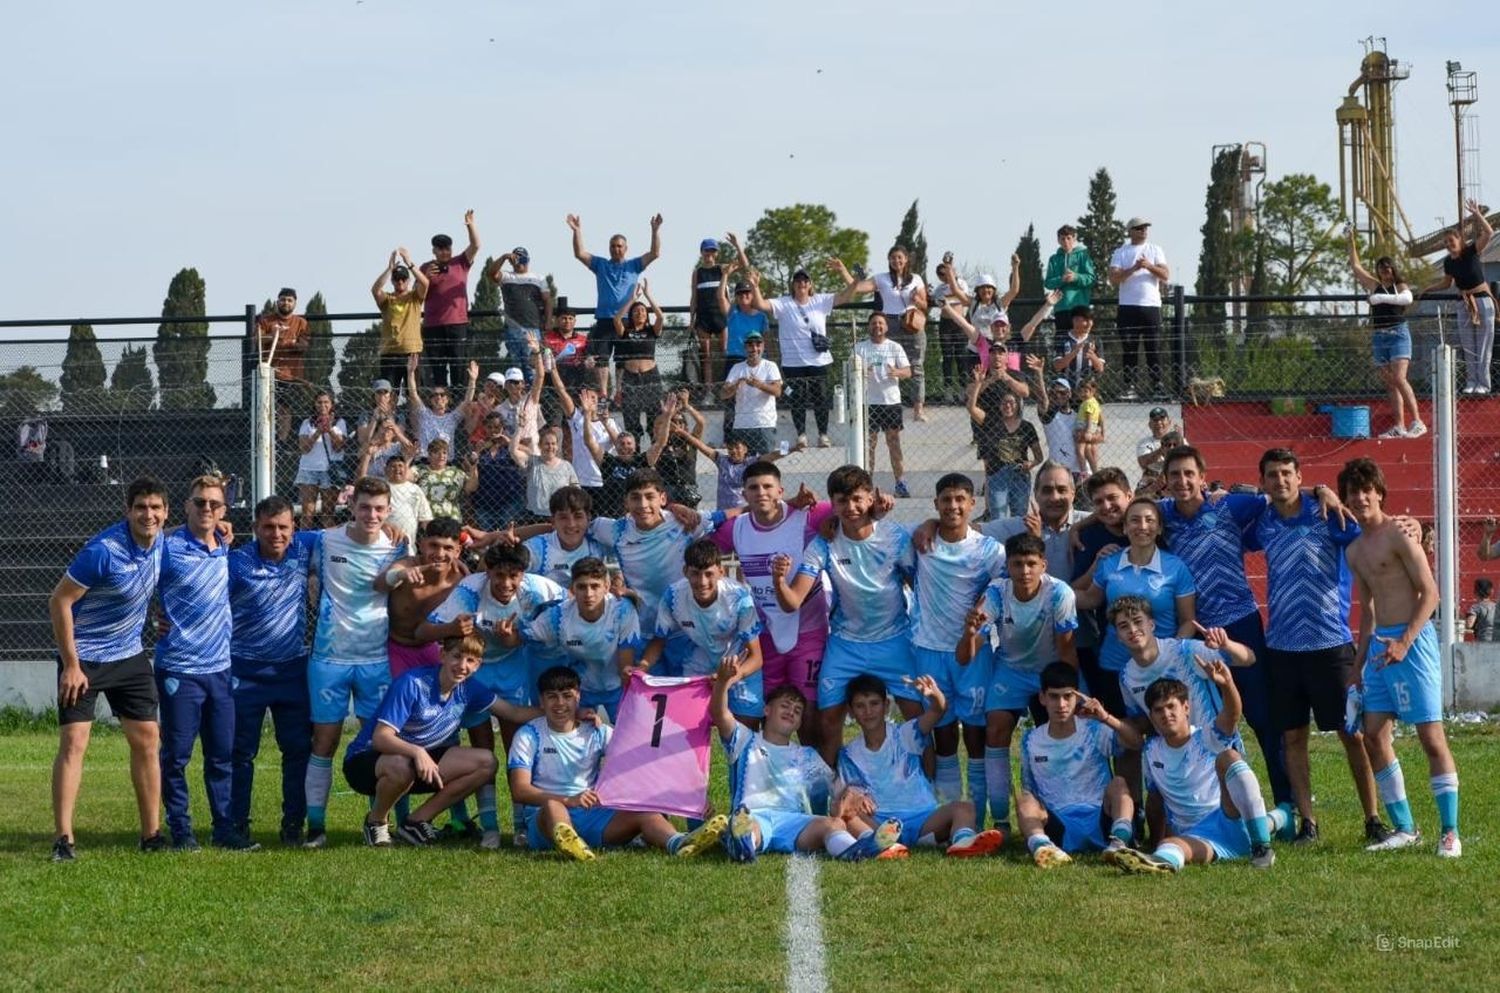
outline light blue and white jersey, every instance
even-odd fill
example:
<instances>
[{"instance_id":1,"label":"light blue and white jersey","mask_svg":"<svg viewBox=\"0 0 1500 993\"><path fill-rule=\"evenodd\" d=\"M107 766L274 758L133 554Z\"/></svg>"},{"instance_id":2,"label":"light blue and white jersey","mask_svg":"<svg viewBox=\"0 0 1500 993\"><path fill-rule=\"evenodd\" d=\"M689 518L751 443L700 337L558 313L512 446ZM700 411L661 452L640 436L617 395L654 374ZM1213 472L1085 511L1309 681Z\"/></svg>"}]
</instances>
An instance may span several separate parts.
<instances>
[{"instance_id":1,"label":"light blue and white jersey","mask_svg":"<svg viewBox=\"0 0 1500 993\"><path fill-rule=\"evenodd\" d=\"M371 749L375 725L382 724L392 727L402 741L424 748L434 748L452 739L466 719L486 712L496 699L494 692L471 678L455 685L447 697L441 696L440 667L428 666L411 670L396 679L388 689L372 721L366 722L348 749L348 757Z\"/></svg>"},{"instance_id":2,"label":"light blue and white jersey","mask_svg":"<svg viewBox=\"0 0 1500 993\"><path fill-rule=\"evenodd\" d=\"M1222 698L1218 688L1195 660L1195 656L1221 659L1228 664L1230 660L1220 652L1209 648L1199 639L1158 638L1158 658L1149 666L1143 666L1132 660L1120 672L1120 684L1128 716L1147 716L1149 712L1145 702L1146 692L1152 683L1161 678L1172 678L1188 686L1191 720L1204 725L1212 723L1222 709Z\"/></svg>"},{"instance_id":3,"label":"light blue and white jersey","mask_svg":"<svg viewBox=\"0 0 1500 993\"><path fill-rule=\"evenodd\" d=\"M612 727L581 721L572 731L564 732L551 729L545 717L538 717L517 730L508 753L507 769L529 769L532 785L543 792L556 796L569 797L578 795L594 787L605 752L612 735Z\"/></svg>"},{"instance_id":4,"label":"light blue and white jersey","mask_svg":"<svg viewBox=\"0 0 1500 993\"><path fill-rule=\"evenodd\" d=\"M496 623L507 618L518 618L517 631L521 630L520 622L532 620L543 608L564 601L568 597L564 588L544 577L530 573L523 574L515 595L503 604L492 595L488 573L476 573L461 580L444 601L427 616L433 624L447 624L463 614L472 615L475 629L484 635L486 645L482 663L486 665L504 661L521 650L521 646L511 647L504 645L494 634Z\"/></svg>"},{"instance_id":5,"label":"light blue and white jersey","mask_svg":"<svg viewBox=\"0 0 1500 993\"><path fill-rule=\"evenodd\" d=\"M1005 554L999 543L971 529L959 542L948 542L935 534L930 552L917 555L912 600L912 617L913 645L933 651L953 652L963 634L964 620L988 584L1004 575Z\"/></svg>"},{"instance_id":6,"label":"light blue and white jersey","mask_svg":"<svg viewBox=\"0 0 1500 993\"><path fill-rule=\"evenodd\" d=\"M738 724L731 738L721 741L728 757L732 808L746 807L752 812L767 810L814 813L826 810L834 782L833 772L815 749L797 744L777 745L768 742L758 733Z\"/></svg>"},{"instance_id":7,"label":"light blue and white jersey","mask_svg":"<svg viewBox=\"0 0 1500 993\"><path fill-rule=\"evenodd\" d=\"M1196 593L1195 579L1181 559L1171 553L1155 550L1151 560L1141 567L1129 562L1128 549L1122 549L1097 563L1092 584L1103 591L1108 605L1124 595L1140 596L1151 604L1154 621L1153 628L1158 638L1173 637L1178 629L1176 598ZM1116 635L1112 624L1106 621L1099 659L1101 669L1116 672L1122 670L1130 655Z\"/></svg>"},{"instance_id":8,"label":"light blue and white jersey","mask_svg":"<svg viewBox=\"0 0 1500 993\"><path fill-rule=\"evenodd\" d=\"M1343 525L1336 514L1324 521L1316 498L1302 493L1299 514L1284 519L1274 506L1267 506L1245 533L1247 548L1266 552L1268 603L1267 646L1283 651L1305 652L1340 646L1352 640L1348 624L1351 578L1344 551L1361 532L1356 524Z\"/></svg>"},{"instance_id":9,"label":"light blue and white jersey","mask_svg":"<svg viewBox=\"0 0 1500 993\"><path fill-rule=\"evenodd\" d=\"M200 675L224 670L230 666L231 616L229 600L229 548L220 540L212 550L183 526L167 534L163 542L159 593L163 613L170 628L155 646L155 669L164 672Z\"/></svg>"},{"instance_id":10,"label":"light blue and white jersey","mask_svg":"<svg viewBox=\"0 0 1500 993\"><path fill-rule=\"evenodd\" d=\"M695 532L688 532L674 517L668 515L661 524L649 530L640 530L631 518L595 518L590 525L589 535L615 555L628 588L641 597L640 614L645 617L655 618L662 594L675 578L681 576L684 551L691 542L705 533L704 524Z\"/></svg>"},{"instance_id":11,"label":"light blue and white jersey","mask_svg":"<svg viewBox=\"0 0 1500 993\"><path fill-rule=\"evenodd\" d=\"M1268 504L1264 495L1233 493L1215 502L1205 500L1195 515L1187 516L1178 510L1175 500L1168 498L1159 502L1168 549L1182 559L1189 569L1197 586L1196 616L1203 625L1227 627L1258 609L1248 582L1244 565L1244 528L1255 520Z\"/></svg>"},{"instance_id":12,"label":"light blue and white jersey","mask_svg":"<svg viewBox=\"0 0 1500 993\"><path fill-rule=\"evenodd\" d=\"M1091 719L1075 718L1073 734L1061 738L1052 736L1047 724L1028 729L1021 740L1021 772L1022 788L1036 797L1051 811L1077 806L1102 806L1108 785L1113 776L1110 759L1123 755L1124 750L1114 730L1102 723Z\"/></svg>"},{"instance_id":13,"label":"light blue and white jersey","mask_svg":"<svg viewBox=\"0 0 1500 993\"><path fill-rule=\"evenodd\" d=\"M904 812L925 810L939 806L933 788L922 767L922 754L933 738L922 731L917 720L908 720L898 724L887 719L885 726L885 738L880 748L871 751L862 733L841 748L838 759L838 777L847 786L870 794L880 812Z\"/></svg>"},{"instance_id":14,"label":"light blue and white jersey","mask_svg":"<svg viewBox=\"0 0 1500 993\"><path fill-rule=\"evenodd\" d=\"M566 589L571 586L571 572L573 564L581 559L591 557L603 559L607 556L607 549L587 533L577 548L570 550L563 548L556 533L552 532L527 539L523 544L530 556L528 572L544 576Z\"/></svg>"},{"instance_id":15,"label":"light blue and white jersey","mask_svg":"<svg viewBox=\"0 0 1500 993\"><path fill-rule=\"evenodd\" d=\"M143 652L142 635L151 600L157 586L161 569L163 538L159 533L145 549L137 544L127 522L120 522L108 527L86 543L69 565L65 576L87 591L72 606L75 645L79 660L97 663L122 661Z\"/></svg>"},{"instance_id":16,"label":"light blue and white jersey","mask_svg":"<svg viewBox=\"0 0 1500 993\"><path fill-rule=\"evenodd\" d=\"M1215 764L1218 754L1233 744L1235 736L1225 736L1213 723L1202 727L1193 727L1190 738L1181 747L1173 748L1160 736L1149 737L1144 748L1143 765L1145 784L1162 795L1170 827L1177 832L1185 832L1221 807L1221 792Z\"/></svg>"},{"instance_id":17,"label":"light blue and white jersey","mask_svg":"<svg viewBox=\"0 0 1500 993\"><path fill-rule=\"evenodd\" d=\"M883 520L875 522L871 535L863 540L850 539L839 525L832 541L816 535L808 544L796 573L819 579L826 576L832 590L831 634L849 642L873 643L907 635L911 629L905 587L912 582L916 567L916 557L910 534L897 523ZM816 595L816 588L808 595Z\"/></svg>"},{"instance_id":18,"label":"light blue and white jersey","mask_svg":"<svg viewBox=\"0 0 1500 993\"><path fill-rule=\"evenodd\" d=\"M406 555L406 544L396 545L382 532L371 544L361 544L349 536L346 526L323 530L317 561L320 587L318 613L311 658L316 663L347 664L368 664L388 661L387 648L388 631L387 594L375 590L375 581Z\"/></svg>"},{"instance_id":19,"label":"light blue and white jersey","mask_svg":"<svg viewBox=\"0 0 1500 993\"><path fill-rule=\"evenodd\" d=\"M749 587L721 578L714 601L706 606L697 603L687 579L680 579L667 588L660 602L653 632L655 638L667 639L680 632L692 646L691 654L682 661L682 676L711 675L716 672L722 658L732 650L737 654L761 633L762 625Z\"/></svg>"},{"instance_id":20,"label":"light blue and white jersey","mask_svg":"<svg viewBox=\"0 0 1500 993\"><path fill-rule=\"evenodd\" d=\"M1077 630L1076 596L1070 586L1048 574L1043 574L1038 592L1027 602L1015 597L1013 581L1007 576L992 582L983 592L980 607L988 620L981 636L992 639L998 629L995 662L1019 670L1038 673L1050 663L1058 660L1056 637Z\"/></svg>"},{"instance_id":21,"label":"light blue and white jersey","mask_svg":"<svg viewBox=\"0 0 1500 993\"><path fill-rule=\"evenodd\" d=\"M580 674L581 693L585 695L618 691L622 684L617 662L617 651L627 648L638 654L643 646L638 616L633 603L627 598L606 594L603 611L599 619L590 622L580 615L576 601L571 597L547 607L532 620L520 623L519 629L535 658L554 657Z\"/></svg>"},{"instance_id":22,"label":"light blue and white jersey","mask_svg":"<svg viewBox=\"0 0 1500 993\"><path fill-rule=\"evenodd\" d=\"M253 540L231 552L229 563L229 585L232 620L231 656L237 660L267 662L287 661L304 656L306 649L306 608L309 570L321 546L322 531L301 531L295 533L280 562L262 558L257 541Z\"/></svg>"}]
</instances>

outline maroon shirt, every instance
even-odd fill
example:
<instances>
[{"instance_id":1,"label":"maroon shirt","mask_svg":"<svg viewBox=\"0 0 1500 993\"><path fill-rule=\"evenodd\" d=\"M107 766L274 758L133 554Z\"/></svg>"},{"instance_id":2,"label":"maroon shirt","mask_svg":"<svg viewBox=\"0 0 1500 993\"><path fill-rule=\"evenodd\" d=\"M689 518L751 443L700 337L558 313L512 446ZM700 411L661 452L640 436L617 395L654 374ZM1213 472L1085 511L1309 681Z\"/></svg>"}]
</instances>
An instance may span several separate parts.
<instances>
[{"instance_id":1,"label":"maroon shirt","mask_svg":"<svg viewBox=\"0 0 1500 993\"><path fill-rule=\"evenodd\" d=\"M435 262L428 262L425 271L428 275L429 285L423 312L423 327L466 324L468 320L467 282L471 264L463 253L455 253L450 260L446 272L439 272Z\"/></svg>"}]
</instances>

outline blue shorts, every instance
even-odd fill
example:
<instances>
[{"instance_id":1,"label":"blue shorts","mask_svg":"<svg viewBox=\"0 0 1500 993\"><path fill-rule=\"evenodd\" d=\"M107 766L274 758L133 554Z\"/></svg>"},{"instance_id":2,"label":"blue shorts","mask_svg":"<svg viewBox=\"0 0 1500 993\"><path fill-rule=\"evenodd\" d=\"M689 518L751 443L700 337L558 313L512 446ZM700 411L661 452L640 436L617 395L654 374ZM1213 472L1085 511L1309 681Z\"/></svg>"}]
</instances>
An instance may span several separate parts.
<instances>
[{"instance_id":1,"label":"blue shorts","mask_svg":"<svg viewBox=\"0 0 1500 993\"><path fill-rule=\"evenodd\" d=\"M1103 819L1105 815L1101 806L1085 804L1078 804L1056 809L1048 808L1047 834L1063 851L1070 853L1103 850L1106 844Z\"/></svg>"},{"instance_id":2,"label":"blue shorts","mask_svg":"<svg viewBox=\"0 0 1500 993\"><path fill-rule=\"evenodd\" d=\"M1372 345L1373 361L1376 366L1383 366L1395 360L1410 360L1413 353L1411 334L1407 325L1404 321L1395 327L1374 331L1372 335Z\"/></svg>"},{"instance_id":3,"label":"blue shorts","mask_svg":"<svg viewBox=\"0 0 1500 993\"><path fill-rule=\"evenodd\" d=\"M615 689L595 692L585 692L580 695L580 708L603 709L607 714L611 725L616 721L619 705L623 692L623 686Z\"/></svg>"},{"instance_id":4,"label":"blue shorts","mask_svg":"<svg viewBox=\"0 0 1500 993\"><path fill-rule=\"evenodd\" d=\"M604 847L603 834L617 811L606 807L593 807L568 810L569 818L573 827L583 841L591 848L600 848ZM524 814L527 836L531 850L536 851L550 850L553 846L552 839L544 835L541 828L538 808L529 806Z\"/></svg>"},{"instance_id":5,"label":"blue shorts","mask_svg":"<svg viewBox=\"0 0 1500 993\"><path fill-rule=\"evenodd\" d=\"M797 839L810 823L820 819L820 815L778 810L751 811L760 833L760 843L757 851L791 854L797 852L796 843Z\"/></svg>"},{"instance_id":6,"label":"blue shorts","mask_svg":"<svg viewBox=\"0 0 1500 993\"><path fill-rule=\"evenodd\" d=\"M1232 860L1248 857L1252 845L1244 819L1232 819L1220 808L1187 829L1170 828L1169 834L1201 841L1211 846L1217 860Z\"/></svg>"},{"instance_id":7,"label":"blue shorts","mask_svg":"<svg viewBox=\"0 0 1500 993\"><path fill-rule=\"evenodd\" d=\"M1362 673L1365 713L1393 713L1402 721L1417 724L1442 720L1442 675L1440 655L1433 625L1429 622L1425 625L1401 662L1377 668L1376 657L1385 646L1372 638ZM1378 626L1376 635L1398 639L1405 631L1407 624Z\"/></svg>"},{"instance_id":8,"label":"blue shorts","mask_svg":"<svg viewBox=\"0 0 1500 993\"><path fill-rule=\"evenodd\" d=\"M902 828L899 842L909 847L914 846L922 836L922 829L928 820L941 809L937 805L923 809L900 811L890 811L878 810L874 815L877 825L891 819L895 819L901 822Z\"/></svg>"},{"instance_id":9,"label":"blue shorts","mask_svg":"<svg viewBox=\"0 0 1500 993\"><path fill-rule=\"evenodd\" d=\"M992 676L986 693L986 711L997 711L1023 712L1028 710L1032 699L1040 692L1040 672L1020 669L1001 663L995 663L992 670Z\"/></svg>"},{"instance_id":10,"label":"blue shorts","mask_svg":"<svg viewBox=\"0 0 1500 993\"><path fill-rule=\"evenodd\" d=\"M956 721L972 726L985 725L986 697L993 667L993 651L991 646L983 644L979 653L968 665L960 665L953 651L942 651L913 646L914 665L918 674L932 676L948 703L948 708L938 726L947 726Z\"/></svg>"},{"instance_id":11,"label":"blue shorts","mask_svg":"<svg viewBox=\"0 0 1500 993\"><path fill-rule=\"evenodd\" d=\"M694 643L683 633L678 631L671 634L665 641L662 656L653 670L661 675L674 677L688 675L687 667L695 651Z\"/></svg>"},{"instance_id":12,"label":"blue shorts","mask_svg":"<svg viewBox=\"0 0 1500 993\"><path fill-rule=\"evenodd\" d=\"M386 661L355 664L340 664L312 658L307 668L312 722L320 724L342 724L349 712L352 695L354 715L361 720L373 720L390 683L389 665Z\"/></svg>"},{"instance_id":13,"label":"blue shorts","mask_svg":"<svg viewBox=\"0 0 1500 993\"><path fill-rule=\"evenodd\" d=\"M824 709L845 705L848 683L856 676L867 673L882 678L891 697L920 701L921 695L902 679L914 676L914 656L909 636L902 635L875 642L856 642L831 634L827 639L817 692L817 707Z\"/></svg>"},{"instance_id":14,"label":"blue shorts","mask_svg":"<svg viewBox=\"0 0 1500 993\"><path fill-rule=\"evenodd\" d=\"M758 671L732 685L729 691L729 704L731 712L738 716L756 719L764 718L765 708L762 671Z\"/></svg>"}]
</instances>

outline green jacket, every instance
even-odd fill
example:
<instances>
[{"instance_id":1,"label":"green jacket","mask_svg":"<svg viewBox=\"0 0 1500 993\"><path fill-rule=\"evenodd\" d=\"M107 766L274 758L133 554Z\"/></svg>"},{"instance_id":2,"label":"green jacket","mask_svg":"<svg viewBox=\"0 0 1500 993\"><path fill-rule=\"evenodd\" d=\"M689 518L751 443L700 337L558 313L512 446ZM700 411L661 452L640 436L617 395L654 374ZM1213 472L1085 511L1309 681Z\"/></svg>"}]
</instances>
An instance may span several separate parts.
<instances>
[{"instance_id":1,"label":"green jacket","mask_svg":"<svg viewBox=\"0 0 1500 993\"><path fill-rule=\"evenodd\" d=\"M1044 278L1044 287L1048 290L1063 289L1063 296L1055 308L1055 312L1064 313L1077 307L1090 305L1091 290L1096 278L1092 259L1084 246L1078 245L1066 256L1060 247L1048 260ZM1075 273L1074 281L1067 283L1063 282L1063 274L1068 271Z\"/></svg>"}]
</instances>

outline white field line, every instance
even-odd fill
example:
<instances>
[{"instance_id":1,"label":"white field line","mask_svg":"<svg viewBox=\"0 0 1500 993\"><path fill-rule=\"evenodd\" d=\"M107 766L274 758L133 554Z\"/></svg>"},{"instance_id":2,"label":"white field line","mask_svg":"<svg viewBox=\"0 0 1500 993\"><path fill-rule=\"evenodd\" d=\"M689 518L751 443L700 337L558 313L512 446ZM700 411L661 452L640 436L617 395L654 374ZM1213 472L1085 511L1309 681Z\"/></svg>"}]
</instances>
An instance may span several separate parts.
<instances>
[{"instance_id":1,"label":"white field line","mask_svg":"<svg viewBox=\"0 0 1500 993\"><path fill-rule=\"evenodd\" d=\"M815 856L793 855L786 862L786 891L787 907L785 940L787 961L787 990L791 993L823 993L827 988L826 966L818 881L819 863Z\"/></svg>"}]
</instances>

